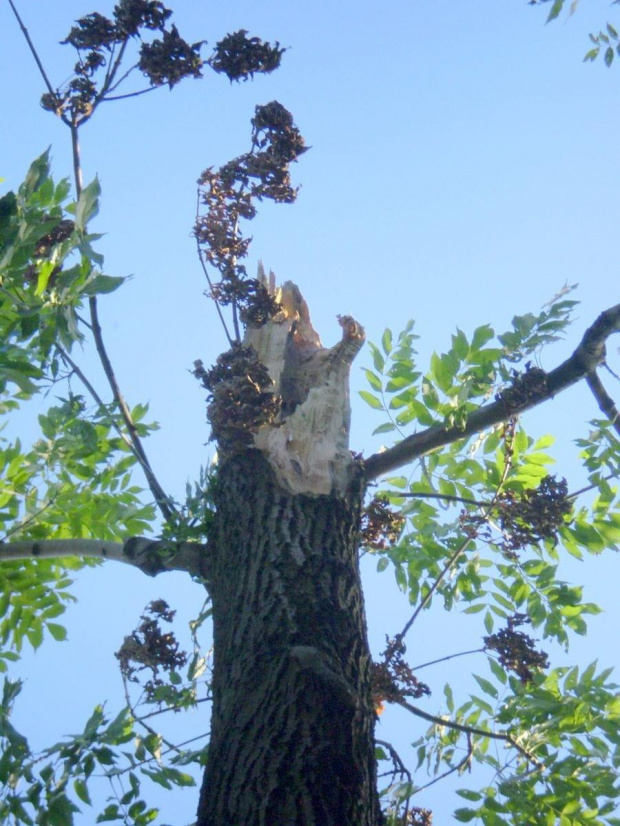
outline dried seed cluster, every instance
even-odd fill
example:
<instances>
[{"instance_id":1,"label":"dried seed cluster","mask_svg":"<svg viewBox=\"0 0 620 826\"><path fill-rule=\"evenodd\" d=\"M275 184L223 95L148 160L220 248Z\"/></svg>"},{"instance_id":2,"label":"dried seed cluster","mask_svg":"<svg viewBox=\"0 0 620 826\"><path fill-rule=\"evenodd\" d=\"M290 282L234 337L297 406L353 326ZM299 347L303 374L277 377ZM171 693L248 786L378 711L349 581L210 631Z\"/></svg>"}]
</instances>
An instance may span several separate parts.
<instances>
[{"instance_id":1,"label":"dried seed cluster","mask_svg":"<svg viewBox=\"0 0 620 826\"><path fill-rule=\"evenodd\" d=\"M195 362L194 374L209 392L207 413L212 427L211 438L217 440L220 450L224 453L234 452L252 445L252 435L262 426L273 422L280 410L281 400L272 393L273 384L266 367L260 362L254 348L235 343L230 350L220 355L214 367L207 371L200 360Z\"/></svg>"},{"instance_id":2,"label":"dried seed cluster","mask_svg":"<svg viewBox=\"0 0 620 826\"><path fill-rule=\"evenodd\" d=\"M507 619L507 627L495 634L483 638L486 651L496 651L499 655L499 662L504 668L513 672L517 675L523 684L530 683L533 679L535 670L547 668L549 664L548 656L545 652L536 650L534 641L527 635L514 629L519 626L531 622L527 615L521 613L517 613Z\"/></svg>"},{"instance_id":3,"label":"dried seed cluster","mask_svg":"<svg viewBox=\"0 0 620 826\"><path fill-rule=\"evenodd\" d=\"M546 475L536 488L521 491L507 490L498 495L489 514L483 517L466 511L462 512L460 519L461 524L466 533L473 538L480 537L495 542L492 532L488 525L489 516L496 520L502 532L502 538L499 544L503 552L511 558L516 558L516 551L548 539L556 544L558 540L558 533L565 524L572 511L572 503L568 496L568 487L565 479L557 480L554 476Z\"/></svg>"},{"instance_id":4,"label":"dried seed cluster","mask_svg":"<svg viewBox=\"0 0 620 826\"><path fill-rule=\"evenodd\" d=\"M402 640L396 638L392 640L388 639L386 648L382 655L382 661L371 663L371 681L373 701L377 709L381 708L384 701L397 702L407 697L412 697L416 699L431 693L427 685L416 678L410 666L403 659L406 648Z\"/></svg>"},{"instance_id":5,"label":"dried seed cluster","mask_svg":"<svg viewBox=\"0 0 620 826\"><path fill-rule=\"evenodd\" d=\"M62 243L70 238L75 228L74 220L66 219L61 219L57 225L37 241L32 259L45 259L49 258L55 246ZM26 269L24 275L24 279L28 282L32 282L36 280L37 276L37 268L34 264L30 264ZM62 266L56 266L52 272L48 280L48 288L53 287L58 275L63 270ZM46 221L46 215L42 218Z\"/></svg>"},{"instance_id":6,"label":"dried seed cluster","mask_svg":"<svg viewBox=\"0 0 620 826\"><path fill-rule=\"evenodd\" d=\"M173 12L157 0L121 0L114 6L112 19L95 12L78 19L62 43L71 46L77 51L78 59L74 66L74 76L58 90L44 94L41 99L42 108L53 112L67 122L75 126L89 118L99 102L112 93L131 72L131 68L117 80L117 73L127 44L132 38L140 41L138 60L136 66L148 80L151 88L166 84L171 88L185 77L201 77L202 59L199 54L205 41L190 44L181 37L175 25L167 24ZM150 32L159 32L161 36L148 42L142 38Z\"/></svg>"},{"instance_id":7,"label":"dried seed cluster","mask_svg":"<svg viewBox=\"0 0 620 826\"><path fill-rule=\"evenodd\" d=\"M285 49L281 49L277 40L273 48L269 42L264 42L256 37L247 37L248 32L243 29L228 35L217 44L213 56L207 61L214 71L225 74L231 81L247 80L253 77L255 73L270 73L279 67Z\"/></svg>"},{"instance_id":8,"label":"dried seed cluster","mask_svg":"<svg viewBox=\"0 0 620 826\"><path fill-rule=\"evenodd\" d=\"M508 410L517 410L529 404L548 396L547 373L543 370L527 362L525 372L521 373L517 370L512 370L511 385L496 395L496 400L503 402Z\"/></svg>"},{"instance_id":9,"label":"dried seed cluster","mask_svg":"<svg viewBox=\"0 0 620 826\"><path fill-rule=\"evenodd\" d=\"M542 479L537 488L520 492L510 491L503 492L498 498L496 508L497 517L504 536L503 546L506 551L513 552L546 539L557 543L557 533L564 525L567 517L572 511L572 504L568 497L568 487L565 479L557 480L554 476L548 475Z\"/></svg>"},{"instance_id":10,"label":"dried seed cluster","mask_svg":"<svg viewBox=\"0 0 620 826\"><path fill-rule=\"evenodd\" d=\"M119 662L122 675L127 680L135 683L139 682L138 674L146 669L151 671L151 678L143 685L147 696L152 696L158 686L164 685L164 681L159 677L159 671L170 672L182 667L187 663L187 654L179 649L179 645L173 633L163 633L159 625L159 620L169 623L173 620L175 613L163 599L151 602L142 616L140 625L131 634L125 638L119 650L115 655Z\"/></svg>"},{"instance_id":11,"label":"dried seed cluster","mask_svg":"<svg viewBox=\"0 0 620 826\"><path fill-rule=\"evenodd\" d=\"M387 499L377 495L365 508L362 513L360 545L372 551L383 551L398 541L406 520L404 516L391 508Z\"/></svg>"},{"instance_id":12,"label":"dried seed cluster","mask_svg":"<svg viewBox=\"0 0 620 826\"><path fill-rule=\"evenodd\" d=\"M257 106L252 121L252 148L249 152L234 159L216 170L209 168L204 171L198 180L200 201L205 211L198 215L194 230L200 249L205 258L219 273L221 279L212 289L212 297L222 305L232 304L239 313L242 322L247 325L260 326L276 315L280 308L268 291L257 279L248 278L245 266L239 261L247 256L251 238L243 238L239 227L240 219L251 220L256 214L256 202L266 199L289 203L295 200L297 192L291 185L290 166L305 150L304 140L294 123L292 116L280 103L275 101L263 106Z\"/></svg>"}]
</instances>

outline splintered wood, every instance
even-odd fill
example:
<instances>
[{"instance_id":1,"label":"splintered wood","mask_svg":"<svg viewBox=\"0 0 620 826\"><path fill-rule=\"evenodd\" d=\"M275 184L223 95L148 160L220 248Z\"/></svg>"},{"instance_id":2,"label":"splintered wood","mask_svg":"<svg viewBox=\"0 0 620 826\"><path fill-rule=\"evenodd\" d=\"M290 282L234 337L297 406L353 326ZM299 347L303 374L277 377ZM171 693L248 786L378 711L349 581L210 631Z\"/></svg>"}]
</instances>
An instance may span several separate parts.
<instances>
[{"instance_id":1,"label":"splintered wood","mask_svg":"<svg viewBox=\"0 0 620 826\"><path fill-rule=\"evenodd\" d=\"M273 393L282 397L282 411L277 421L260 429L254 436L254 445L267 458L283 487L294 493L343 495L347 488L353 461L349 446L350 411L349 382L350 365L364 343L364 329L350 316L338 316L343 332L341 341L331 348L324 348L311 322L307 305L296 285L289 281L276 288L273 272L267 280L261 264L258 277L282 306L281 312L263 327L247 329L243 344L253 346L274 382Z\"/></svg>"}]
</instances>

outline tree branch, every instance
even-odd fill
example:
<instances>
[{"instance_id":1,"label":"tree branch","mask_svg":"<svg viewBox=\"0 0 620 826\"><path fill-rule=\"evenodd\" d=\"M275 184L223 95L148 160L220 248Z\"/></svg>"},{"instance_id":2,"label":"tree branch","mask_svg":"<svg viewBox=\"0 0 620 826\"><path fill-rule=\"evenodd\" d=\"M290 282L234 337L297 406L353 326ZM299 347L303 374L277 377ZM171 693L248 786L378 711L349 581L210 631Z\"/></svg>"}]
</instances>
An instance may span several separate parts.
<instances>
[{"instance_id":1,"label":"tree branch","mask_svg":"<svg viewBox=\"0 0 620 826\"><path fill-rule=\"evenodd\" d=\"M67 366L70 367L72 372L76 374L100 408L105 409L105 404L91 383L76 363L60 345L56 345L56 349ZM109 420L111 425L125 444L136 458L148 480L149 476L153 476L155 483L158 483L148 462L143 455L139 453L132 441L113 418L110 415ZM151 491L153 490L149 483Z\"/></svg>"},{"instance_id":2,"label":"tree branch","mask_svg":"<svg viewBox=\"0 0 620 826\"><path fill-rule=\"evenodd\" d=\"M616 432L620 435L620 414L613 400L606 391L595 369L586 376L586 381L597 402L600 409L609 419Z\"/></svg>"},{"instance_id":3,"label":"tree branch","mask_svg":"<svg viewBox=\"0 0 620 826\"><path fill-rule=\"evenodd\" d=\"M399 700L395 702L415 715L437 725L455 729L466 734L476 735L506 742L522 754L526 759L534 764L539 770L543 770L545 767L533 754L523 747L519 745L513 737L506 732L494 732L458 723L454 721L430 714L404 700Z\"/></svg>"},{"instance_id":4,"label":"tree branch","mask_svg":"<svg viewBox=\"0 0 620 826\"><path fill-rule=\"evenodd\" d=\"M548 400L592 373L605 359L605 341L612 333L620 331L620 303L602 313L585 333L580 344L570 357L546 375L545 391L518 405L511 406L501 399L481 407L469 416L463 428L434 425L419 433L411 435L390 449L370 456L364 463L367 479L372 480L383 474L394 470L436 449L472 435L509 419Z\"/></svg>"},{"instance_id":5,"label":"tree branch","mask_svg":"<svg viewBox=\"0 0 620 826\"><path fill-rule=\"evenodd\" d=\"M173 542L165 540L153 540L143 537L132 537L123 543L102 541L93 539L69 539L33 540L9 542L0 541L0 562L27 559L74 557L91 557L114 561L124 562L137 568L149 576L172 570L183 571L200 576L205 559L206 545L192 542Z\"/></svg>"},{"instance_id":6,"label":"tree branch","mask_svg":"<svg viewBox=\"0 0 620 826\"><path fill-rule=\"evenodd\" d=\"M92 329L95 345L107 379L128 431L132 444L144 470L148 485L165 520L170 523L175 515L175 510L169 498L159 483L152 469L126 402L121 392L104 344L98 317L96 297L91 297L89 301Z\"/></svg>"},{"instance_id":7,"label":"tree branch","mask_svg":"<svg viewBox=\"0 0 620 826\"><path fill-rule=\"evenodd\" d=\"M53 95L57 94L50 81L28 32L12 0L8 0L10 6L24 36L35 61L48 90Z\"/></svg>"}]
</instances>

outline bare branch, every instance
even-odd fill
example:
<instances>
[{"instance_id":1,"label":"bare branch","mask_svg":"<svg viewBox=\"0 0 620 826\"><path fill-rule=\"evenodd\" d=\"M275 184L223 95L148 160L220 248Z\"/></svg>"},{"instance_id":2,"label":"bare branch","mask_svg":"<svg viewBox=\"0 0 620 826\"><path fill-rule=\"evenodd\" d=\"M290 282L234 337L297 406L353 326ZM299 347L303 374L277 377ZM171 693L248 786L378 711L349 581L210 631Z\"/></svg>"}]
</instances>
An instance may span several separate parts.
<instances>
[{"instance_id":1,"label":"bare branch","mask_svg":"<svg viewBox=\"0 0 620 826\"><path fill-rule=\"evenodd\" d=\"M406 776L410 783L412 780L412 776L398 753L390 742L379 739L375 739L375 744L384 747L389 752L393 768L391 772L386 772L385 775L391 774L394 779L397 774L402 776Z\"/></svg>"},{"instance_id":2,"label":"bare branch","mask_svg":"<svg viewBox=\"0 0 620 826\"><path fill-rule=\"evenodd\" d=\"M121 392L104 344L100 324L98 318L96 297L90 297L89 302L93 335L97 351L115 400L119 407L122 416L129 433L129 437L136 453L139 457L146 476L147 482L157 504L164 518L168 522L172 521L175 513L174 507L158 481L152 469L126 402Z\"/></svg>"},{"instance_id":3,"label":"bare branch","mask_svg":"<svg viewBox=\"0 0 620 826\"><path fill-rule=\"evenodd\" d=\"M176 543L164 540L151 540L144 537L133 537L124 542L110 542L91 539L69 539L33 540L9 542L0 542L0 561L71 557L91 557L123 562L136 567L148 575L153 576L166 571L179 570L195 575L200 574L207 546L199 543L185 542Z\"/></svg>"},{"instance_id":4,"label":"bare branch","mask_svg":"<svg viewBox=\"0 0 620 826\"><path fill-rule=\"evenodd\" d=\"M443 500L449 502L456 502L473 505L479 507L488 507L494 504L489 501L476 500L472 498L462 497L454 495L426 492L415 492L387 491L396 498L421 498Z\"/></svg>"},{"instance_id":5,"label":"bare branch","mask_svg":"<svg viewBox=\"0 0 620 826\"><path fill-rule=\"evenodd\" d=\"M421 612L429 603L432 597L447 574L465 551L468 545L473 541L473 537L468 536L457 548L448 559L443 568L429 589L426 595L414 611L411 617L399 634L397 634L395 640L399 642L403 640L405 636ZM483 518L488 519L506 479L511 466L511 452L509 451L506 456L504 467L501 478L497 486L495 494L492 502L488 503Z\"/></svg>"},{"instance_id":6,"label":"bare branch","mask_svg":"<svg viewBox=\"0 0 620 826\"><path fill-rule=\"evenodd\" d=\"M600 409L609 419L616 432L620 435L620 414L613 400L604 387L596 371L594 370L586 376L586 381L598 404Z\"/></svg>"},{"instance_id":7,"label":"bare branch","mask_svg":"<svg viewBox=\"0 0 620 826\"><path fill-rule=\"evenodd\" d=\"M195 236L198 258L210 289L213 294L213 285L205 262L203 256L198 237ZM214 298L215 307L229 344L232 348L234 342L229 332L218 300ZM200 192L198 189L197 194L196 219L198 220L200 208Z\"/></svg>"},{"instance_id":8,"label":"bare branch","mask_svg":"<svg viewBox=\"0 0 620 826\"><path fill-rule=\"evenodd\" d=\"M80 198L83 187L83 180L80 153L79 136L79 125L73 122L70 127L72 146L72 154L77 201Z\"/></svg>"},{"instance_id":9,"label":"bare branch","mask_svg":"<svg viewBox=\"0 0 620 826\"><path fill-rule=\"evenodd\" d=\"M10 6L24 36L35 61L48 90L53 95L57 94L50 81L28 32L12 0L8 0Z\"/></svg>"},{"instance_id":10,"label":"bare branch","mask_svg":"<svg viewBox=\"0 0 620 826\"><path fill-rule=\"evenodd\" d=\"M394 470L436 449L472 435L509 419L550 399L592 373L605 359L605 341L612 333L620 331L620 303L602 313L584 335L580 344L570 357L546 375L545 392L518 405L510 406L502 399L483 406L471 414L463 428L434 425L419 433L411 435L390 449L370 456L364 463L367 479L372 480L383 474Z\"/></svg>"},{"instance_id":11,"label":"bare branch","mask_svg":"<svg viewBox=\"0 0 620 826\"><path fill-rule=\"evenodd\" d=\"M105 404L93 386L77 364L64 349L56 344L56 349L65 363L77 376L84 385L96 403L103 409L105 409ZM137 450L132 441L127 435L119 426L111 415L108 420L111 425L136 458L147 478L148 479L152 471L150 466L143 456Z\"/></svg>"},{"instance_id":12,"label":"bare branch","mask_svg":"<svg viewBox=\"0 0 620 826\"><path fill-rule=\"evenodd\" d=\"M452 720L430 714L404 700L397 700L397 704L406 709L415 715L439 726L443 726L457 730L469 735L476 735L506 742L522 754L527 760L535 765L539 770L543 770L545 767L534 755L522 746L517 743L513 736L506 732L498 732L490 731L458 723Z\"/></svg>"},{"instance_id":13,"label":"bare branch","mask_svg":"<svg viewBox=\"0 0 620 826\"><path fill-rule=\"evenodd\" d=\"M412 669L415 672L423 668L444 662L459 657L479 653L484 653L485 649L483 647L471 650L459 652L455 654L445 656L437 659L413 666Z\"/></svg>"},{"instance_id":14,"label":"bare branch","mask_svg":"<svg viewBox=\"0 0 620 826\"><path fill-rule=\"evenodd\" d=\"M155 90L160 87L151 86L153 87L144 88L144 89L120 95L108 96L102 98L101 102L106 102L111 101L122 100L139 96L143 95L147 93Z\"/></svg>"}]
</instances>

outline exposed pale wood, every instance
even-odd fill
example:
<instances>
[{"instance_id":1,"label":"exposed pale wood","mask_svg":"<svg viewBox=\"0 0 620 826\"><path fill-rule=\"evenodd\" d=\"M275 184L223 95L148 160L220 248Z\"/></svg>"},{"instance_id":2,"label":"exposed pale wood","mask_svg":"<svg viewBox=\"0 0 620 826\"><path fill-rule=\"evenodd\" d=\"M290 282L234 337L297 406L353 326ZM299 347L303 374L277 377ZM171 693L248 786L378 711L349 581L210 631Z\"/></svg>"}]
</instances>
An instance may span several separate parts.
<instances>
[{"instance_id":1,"label":"exposed pale wood","mask_svg":"<svg viewBox=\"0 0 620 826\"><path fill-rule=\"evenodd\" d=\"M342 494L348 487L353 460L349 448L350 409L349 382L350 365L364 342L364 329L350 317L338 317L343 333L341 341L331 348L324 348L311 322L307 305L297 286L289 281L276 289L273 274L267 279L261 267L259 276L281 304L283 309L272 321L260 328L248 329L243 343L254 347L261 362L266 365L274 382L274 393L282 397L282 414L274 424L264 427L255 435L254 444L268 460L283 487L293 493Z\"/></svg>"}]
</instances>

